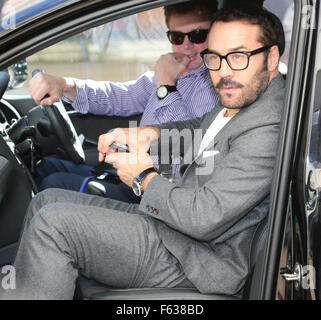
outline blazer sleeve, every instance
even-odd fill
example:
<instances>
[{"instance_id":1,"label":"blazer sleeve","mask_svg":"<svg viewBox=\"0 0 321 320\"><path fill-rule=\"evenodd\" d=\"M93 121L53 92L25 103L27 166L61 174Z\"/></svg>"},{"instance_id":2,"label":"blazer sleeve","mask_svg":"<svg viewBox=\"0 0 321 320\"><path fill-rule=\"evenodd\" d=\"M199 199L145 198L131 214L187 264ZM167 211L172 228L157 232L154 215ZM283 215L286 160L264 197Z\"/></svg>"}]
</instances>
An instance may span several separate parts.
<instances>
[{"instance_id":1,"label":"blazer sleeve","mask_svg":"<svg viewBox=\"0 0 321 320\"><path fill-rule=\"evenodd\" d=\"M187 168L187 176L182 185L173 184L158 176L153 177L147 187L139 207L141 211L163 222L170 227L193 238L202 241L209 242L219 237L246 215L249 211L260 203L269 193L276 153L279 130L279 123L275 123L251 129L236 137L229 144L229 150L225 156L216 162L214 158L214 168L207 180L203 184L199 184L195 169Z\"/></svg>"}]
</instances>

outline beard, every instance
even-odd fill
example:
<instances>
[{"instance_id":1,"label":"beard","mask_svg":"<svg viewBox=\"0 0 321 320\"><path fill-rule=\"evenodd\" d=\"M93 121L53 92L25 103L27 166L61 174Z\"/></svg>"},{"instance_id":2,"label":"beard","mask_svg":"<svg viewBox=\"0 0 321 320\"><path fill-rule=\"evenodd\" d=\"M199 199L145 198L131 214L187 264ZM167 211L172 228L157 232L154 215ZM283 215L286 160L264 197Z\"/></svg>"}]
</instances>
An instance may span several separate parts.
<instances>
[{"instance_id":1,"label":"beard","mask_svg":"<svg viewBox=\"0 0 321 320\"><path fill-rule=\"evenodd\" d=\"M257 100L265 90L269 83L269 73L267 67L267 63L264 63L263 67L255 73L251 79L246 85L233 81L228 78L222 78L215 87L216 90L220 98L221 103L223 107L231 109L239 109L247 106L251 104ZM224 87L229 87L238 88L242 91L241 95L235 95L233 100L233 94L227 93L223 95L219 90Z\"/></svg>"}]
</instances>

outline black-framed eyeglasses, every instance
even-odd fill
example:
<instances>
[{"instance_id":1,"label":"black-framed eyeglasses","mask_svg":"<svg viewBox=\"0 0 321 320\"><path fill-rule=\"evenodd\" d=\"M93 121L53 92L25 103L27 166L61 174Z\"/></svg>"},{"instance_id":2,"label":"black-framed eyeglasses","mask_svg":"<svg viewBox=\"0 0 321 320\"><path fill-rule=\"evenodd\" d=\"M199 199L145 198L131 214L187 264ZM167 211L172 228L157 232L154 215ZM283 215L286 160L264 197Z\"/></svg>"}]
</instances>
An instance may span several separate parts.
<instances>
[{"instance_id":1,"label":"black-framed eyeglasses","mask_svg":"<svg viewBox=\"0 0 321 320\"><path fill-rule=\"evenodd\" d=\"M209 31L208 29L196 29L186 33L185 33L177 31L167 31L167 36L170 42L175 45L179 45L183 43L186 35L187 35L190 42L195 44L199 44L205 42Z\"/></svg>"},{"instance_id":2,"label":"black-framed eyeglasses","mask_svg":"<svg viewBox=\"0 0 321 320\"><path fill-rule=\"evenodd\" d=\"M271 46L265 46L252 51L236 51L230 52L224 56L220 55L214 51L207 49L203 50L200 54L203 60L205 66L210 70L216 71L221 69L222 59L225 59L232 70L243 70L247 68L249 64L250 57L257 54L265 51L271 47Z\"/></svg>"}]
</instances>

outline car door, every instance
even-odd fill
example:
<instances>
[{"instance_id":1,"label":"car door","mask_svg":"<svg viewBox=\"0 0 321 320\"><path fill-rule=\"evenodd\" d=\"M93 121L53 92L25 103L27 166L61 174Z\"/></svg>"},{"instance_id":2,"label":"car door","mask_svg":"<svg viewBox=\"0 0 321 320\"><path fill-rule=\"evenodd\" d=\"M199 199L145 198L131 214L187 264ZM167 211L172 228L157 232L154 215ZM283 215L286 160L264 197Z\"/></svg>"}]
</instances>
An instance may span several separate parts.
<instances>
[{"instance_id":1,"label":"car door","mask_svg":"<svg viewBox=\"0 0 321 320\"><path fill-rule=\"evenodd\" d=\"M14 155L14 145L5 131L5 125L1 121L0 126L0 199L0 267L11 262L15 253L17 246L26 211L33 194L34 188L30 174L22 163ZM8 80L8 75L2 71L0 74L0 79L1 87L5 86ZM4 90L0 90L0 97L3 91Z\"/></svg>"},{"instance_id":2,"label":"car door","mask_svg":"<svg viewBox=\"0 0 321 320\"><path fill-rule=\"evenodd\" d=\"M268 235L265 249L256 269L256 285L251 293L253 297L261 299L320 299L320 293L320 199L320 135L320 87L321 83L320 62L320 38L317 31L320 19L320 2L304 1L294 1L295 6L291 48L287 81L287 91L280 140L278 161L275 168L274 179L271 194L271 203L268 227Z\"/></svg>"},{"instance_id":3,"label":"car door","mask_svg":"<svg viewBox=\"0 0 321 320\"><path fill-rule=\"evenodd\" d=\"M306 168L302 159L306 159L305 146L306 142L302 137L306 138L307 128L305 122L311 110L311 85L316 85L317 77L313 78L310 72L315 70L313 63L316 59L313 42L316 32L313 28L301 28L304 6L312 6L312 1L304 0L296 0L295 26L293 36L287 80L287 92L278 159L275 171L269 220L268 237L265 250L255 269L256 279L249 297L268 299L274 299L278 293L280 297L294 297L294 283L292 281L286 294L279 294L280 281L286 281L280 275L280 271L294 274L297 261L303 266L308 264L306 252L307 236L306 224L298 222L306 220L304 206L309 200L302 190L304 190ZM28 62L28 57L32 57L45 50L58 46L72 37L78 37L80 49L85 69L88 58L87 46L82 46L82 36L89 34L88 30L119 20L142 10L149 10L167 1L150 1L146 3L142 1L73 1L73 3L48 12L23 25L18 25L15 30L4 35L0 38L0 69L5 69L23 59L27 59L28 65L46 70L48 66L43 64L36 60ZM96 139L99 134L114 126L126 126L129 119L124 119L109 117L86 116L75 113L70 113L79 134L83 133L90 138ZM22 97L11 98L6 95L6 99L22 114L27 113L34 105L29 97L26 102ZM289 261L291 269L283 270L282 259L285 253L285 261ZM130 80L134 76L114 81L121 81ZM134 49L126 47L131 54ZM108 79L104 72L102 80ZM319 11L319 2L315 7ZM317 95L318 89L312 92ZM76 68L80 68L77 61ZM138 69L140 74L144 70ZM19 46L14 45L19 42Z\"/></svg>"}]
</instances>

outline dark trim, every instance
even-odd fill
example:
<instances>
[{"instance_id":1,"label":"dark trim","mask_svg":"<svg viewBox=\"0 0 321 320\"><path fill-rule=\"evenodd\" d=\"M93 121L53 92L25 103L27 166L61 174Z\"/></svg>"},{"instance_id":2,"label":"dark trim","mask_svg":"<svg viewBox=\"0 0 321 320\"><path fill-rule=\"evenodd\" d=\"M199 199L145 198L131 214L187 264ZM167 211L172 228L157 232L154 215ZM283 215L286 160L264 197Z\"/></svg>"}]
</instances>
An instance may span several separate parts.
<instances>
[{"instance_id":1,"label":"dark trim","mask_svg":"<svg viewBox=\"0 0 321 320\"><path fill-rule=\"evenodd\" d=\"M312 4L312 1L306 0L295 0L295 10L293 32L292 44L290 54L290 59L288 68L289 72L287 76L287 87L280 136L280 140L277 161L274 172L271 194L271 202L269 216L269 222L268 241L265 250L265 254L263 264L261 282L262 284L258 299L275 299L276 289L279 273L279 269L286 217L288 209L290 190L293 171L295 160L298 155L296 148L298 141L302 123L302 113L304 108L306 93L310 90L306 86L306 80L309 75L309 71L307 67L311 58L312 37L316 35L318 30L306 30L301 27L302 16L301 14L303 6Z\"/></svg>"}]
</instances>

